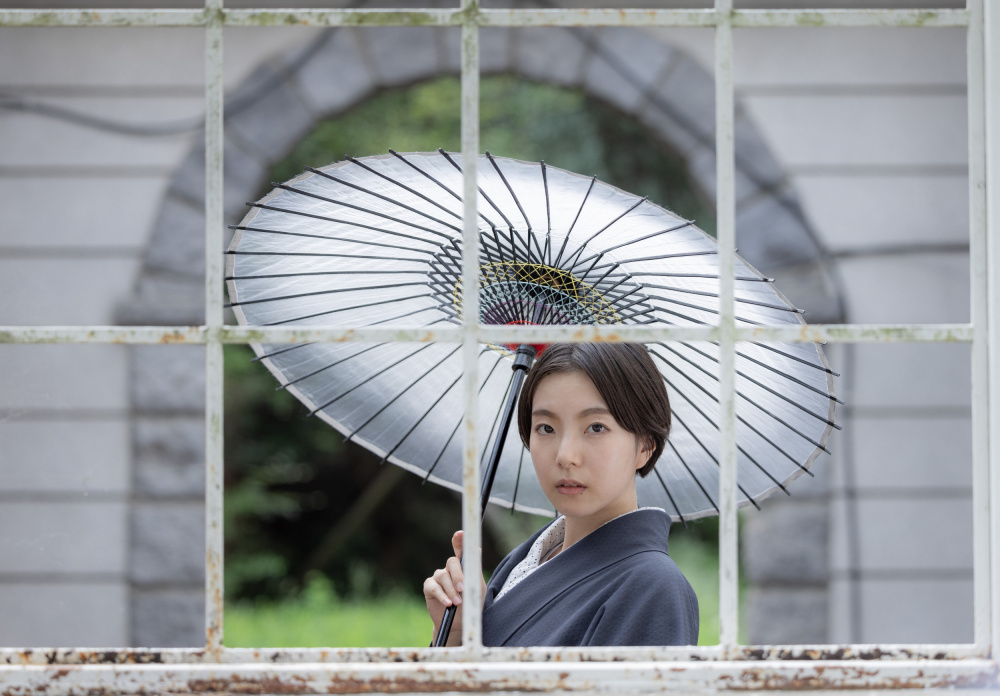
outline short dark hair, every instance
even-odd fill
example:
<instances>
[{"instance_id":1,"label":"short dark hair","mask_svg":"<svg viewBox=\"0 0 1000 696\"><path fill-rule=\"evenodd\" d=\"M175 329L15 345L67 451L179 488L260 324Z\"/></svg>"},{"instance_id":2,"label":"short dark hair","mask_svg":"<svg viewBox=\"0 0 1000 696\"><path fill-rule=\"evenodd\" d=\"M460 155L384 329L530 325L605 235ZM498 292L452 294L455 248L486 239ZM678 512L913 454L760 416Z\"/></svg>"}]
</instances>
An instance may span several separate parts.
<instances>
[{"instance_id":1,"label":"short dark hair","mask_svg":"<svg viewBox=\"0 0 1000 696\"><path fill-rule=\"evenodd\" d=\"M519 433L525 447L529 447L533 398L540 382L549 375L577 371L586 374L602 397L615 420L627 431L636 435L640 443L651 443L653 451L645 465L637 471L643 478L651 472L663 450L670 431L671 413L667 391L663 379L644 345L631 343L578 343L574 344L552 344L545 349L527 374L521 390L517 416Z\"/></svg>"}]
</instances>

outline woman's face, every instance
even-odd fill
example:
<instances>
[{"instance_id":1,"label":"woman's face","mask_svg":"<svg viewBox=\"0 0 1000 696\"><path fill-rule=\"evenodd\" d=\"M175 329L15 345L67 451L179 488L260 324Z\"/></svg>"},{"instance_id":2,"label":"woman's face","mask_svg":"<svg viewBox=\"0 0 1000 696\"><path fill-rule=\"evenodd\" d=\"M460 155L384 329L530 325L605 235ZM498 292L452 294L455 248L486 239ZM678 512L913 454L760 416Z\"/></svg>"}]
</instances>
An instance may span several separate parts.
<instances>
[{"instance_id":1,"label":"woman's face","mask_svg":"<svg viewBox=\"0 0 1000 696\"><path fill-rule=\"evenodd\" d=\"M636 436L622 428L612 416L599 392L584 372L576 371L549 375L538 384L534 395L529 449L537 477L547 497L560 514L584 523L592 529L618 516L636 508L635 475L648 459L650 450L638 448Z\"/></svg>"}]
</instances>

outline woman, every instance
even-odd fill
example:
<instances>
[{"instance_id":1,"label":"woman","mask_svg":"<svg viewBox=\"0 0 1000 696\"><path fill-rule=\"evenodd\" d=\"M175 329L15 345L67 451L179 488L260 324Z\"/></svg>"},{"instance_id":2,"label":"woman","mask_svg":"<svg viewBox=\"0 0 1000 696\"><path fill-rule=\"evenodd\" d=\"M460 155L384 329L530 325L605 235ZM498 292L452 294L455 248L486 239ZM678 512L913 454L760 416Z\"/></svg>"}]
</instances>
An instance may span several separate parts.
<instances>
[{"instance_id":1,"label":"woman","mask_svg":"<svg viewBox=\"0 0 1000 696\"><path fill-rule=\"evenodd\" d=\"M483 643L489 646L685 645L698 642L698 603L693 590L666 551L670 518L661 508L637 508L636 477L649 475L663 450L670 426L670 409L664 382L644 347L639 344L555 344L545 349L526 377L519 401L517 418L521 439L529 450L539 483L560 515L509 554L497 568L484 592ZM457 605L456 626L460 626L463 578L461 567L462 535L459 530L452 539L455 556L424 582L424 594L436 633L446 606ZM461 645L461 630L452 630L447 645Z\"/></svg>"}]
</instances>

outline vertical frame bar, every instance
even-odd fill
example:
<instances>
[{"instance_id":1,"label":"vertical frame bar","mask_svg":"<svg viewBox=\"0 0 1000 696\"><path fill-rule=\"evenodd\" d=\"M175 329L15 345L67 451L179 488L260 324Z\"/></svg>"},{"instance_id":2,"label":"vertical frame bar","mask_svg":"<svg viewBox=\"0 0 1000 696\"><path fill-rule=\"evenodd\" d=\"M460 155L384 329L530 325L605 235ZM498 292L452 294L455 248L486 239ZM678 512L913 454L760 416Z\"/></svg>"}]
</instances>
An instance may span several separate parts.
<instances>
[{"instance_id":1,"label":"vertical frame bar","mask_svg":"<svg viewBox=\"0 0 1000 696\"><path fill-rule=\"evenodd\" d=\"M720 287L719 296L720 339L719 344L720 376L719 384L720 466L719 492L720 520L719 580L720 584L720 643L725 659L733 654L738 643L738 565L736 479L734 262L735 252L735 195L734 102L732 65L733 45L732 22L732 0L716 0L715 7L718 22L715 30L715 79L717 230Z\"/></svg>"},{"instance_id":2,"label":"vertical frame bar","mask_svg":"<svg viewBox=\"0 0 1000 696\"><path fill-rule=\"evenodd\" d=\"M987 332L990 321L987 297L986 173L985 134L986 128L984 87L983 0L968 0L969 24L967 29L969 160L970 252L970 306L974 335L971 347L972 369L973 507L974 591L974 641L981 654L988 654L990 642L990 619L989 514L989 469L988 374Z\"/></svg>"},{"instance_id":3,"label":"vertical frame bar","mask_svg":"<svg viewBox=\"0 0 1000 696\"><path fill-rule=\"evenodd\" d=\"M991 433L1000 433L1000 321L996 320L1000 308L1000 126L1000 45L1000 9L996 2L983 2L983 29L984 61L983 66L985 141L985 193L987 261L987 312L991 320L988 326L988 372L989 429ZM989 534L990 568L990 632L988 637L991 653L996 660L1000 641L1000 576L1000 447L996 437L991 437L989 445L989 496L990 518Z\"/></svg>"},{"instance_id":4,"label":"vertical frame bar","mask_svg":"<svg viewBox=\"0 0 1000 696\"><path fill-rule=\"evenodd\" d=\"M223 440L223 347L216 330L223 325L223 267L222 263L223 191L223 141L224 135L223 112L223 0L206 0L205 7L208 20L205 35L206 58L205 89L206 108L205 131L206 170L205 235L206 270L205 275L205 321L210 333L206 345L206 400L205 404L206 446L206 563L205 628L207 653L220 659L223 636L223 472L224 463Z\"/></svg>"},{"instance_id":5,"label":"vertical frame bar","mask_svg":"<svg viewBox=\"0 0 1000 696\"><path fill-rule=\"evenodd\" d=\"M481 545L480 492L480 467L476 425L478 418L478 343L476 332L479 321L479 279L478 192L477 169L479 146L479 83L478 0L462 0L464 15L461 31L462 70L461 77L461 132L463 175L463 331L463 384L465 400L463 483L464 574L467 579L463 594L463 644L470 659L475 659L482 649L481 615L482 611L481 586L474 580L482 577L479 549Z\"/></svg>"}]
</instances>

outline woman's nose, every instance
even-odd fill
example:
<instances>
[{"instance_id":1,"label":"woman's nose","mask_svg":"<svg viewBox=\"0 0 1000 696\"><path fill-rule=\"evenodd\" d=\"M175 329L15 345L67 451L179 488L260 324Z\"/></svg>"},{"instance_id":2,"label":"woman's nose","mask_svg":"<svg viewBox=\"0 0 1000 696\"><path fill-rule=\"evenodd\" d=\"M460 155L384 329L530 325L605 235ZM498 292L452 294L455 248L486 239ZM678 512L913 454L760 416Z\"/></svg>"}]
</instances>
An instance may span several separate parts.
<instances>
[{"instance_id":1,"label":"woman's nose","mask_svg":"<svg viewBox=\"0 0 1000 696\"><path fill-rule=\"evenodd\" d=\"M578 466L580 463L580 448L576 438L572 437L563 437L560 441L556 459L557 466L566 467Z\"/></svg>"}]
</instances>

